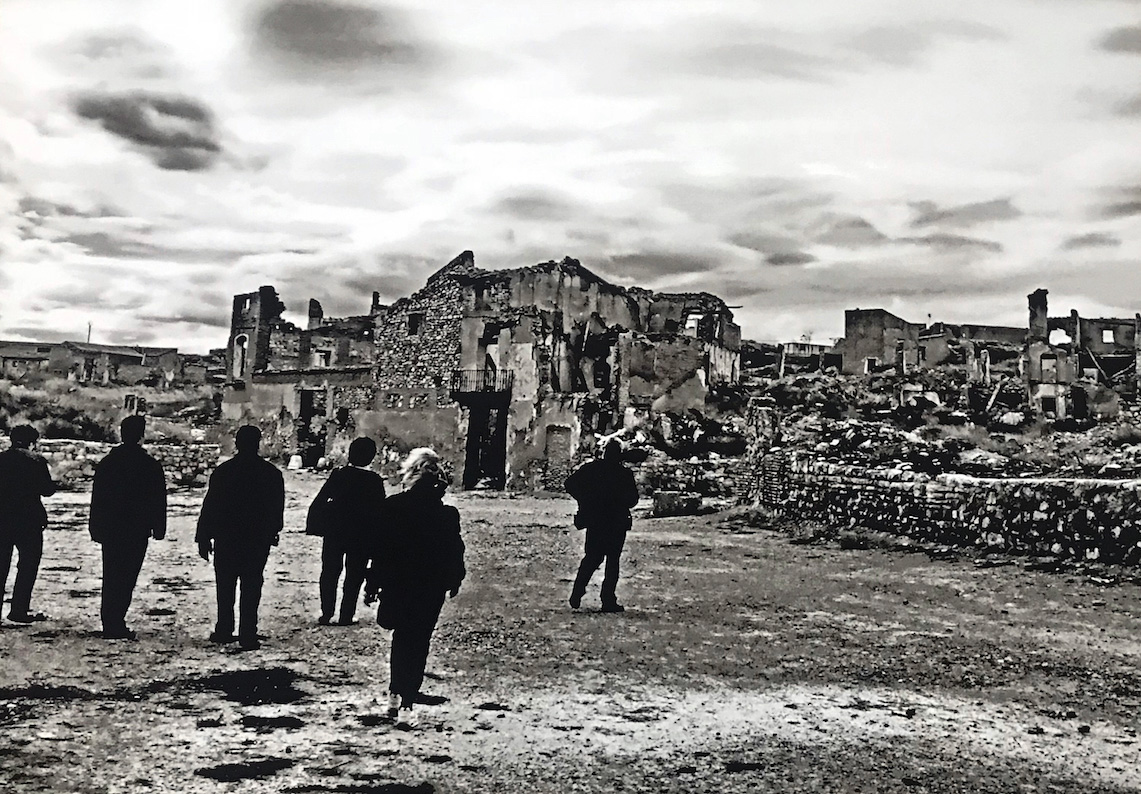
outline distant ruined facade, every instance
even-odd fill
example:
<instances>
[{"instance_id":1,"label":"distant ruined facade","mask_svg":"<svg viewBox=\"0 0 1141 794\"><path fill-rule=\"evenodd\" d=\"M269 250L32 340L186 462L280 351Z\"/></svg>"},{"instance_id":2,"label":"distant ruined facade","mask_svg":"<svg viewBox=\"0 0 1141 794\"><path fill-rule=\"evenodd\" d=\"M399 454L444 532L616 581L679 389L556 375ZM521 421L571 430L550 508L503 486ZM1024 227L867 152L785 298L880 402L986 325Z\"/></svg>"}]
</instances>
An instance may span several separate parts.
<instances>
[{"instance_id":1,"label":"distant ruined facade","mask_svg":"<svg viewBox=\"0 0 1141 794\"><path fill-rule=\"evenodd\" d=\"M1029 319L1027 328L963 324L953 325L940 322L927 326L909 322L882 309L857 309L845 311L845 336L822 358L835 364L845 374L869 374L888 370L900 374L938 367L961 367L972 382L991 383L992 369L1021 377L1026 389L1026 399L1034 412L1053 419L1082 419L1117 415L1119 399L1137 400L1141 393L1141 313L1132 318L1085 318L1075 310L1065 316L1049 317L1046 289L1039 289L1028 296Z\"/></svg>"},{"instance_id":2,"label":"distant ruined facade","mask_svg":"<svg viewBox=\"0 0 1141 794\"><path fill-rule=\"evenodd\" d=\"M308 327L302 330L280 317L284 308L272 286L236 297L227 352L227 385L222 410L228 419L255 421L273 433L282 450L298 450L307 466L323 456L341 457L353 437L367 433L392 450L430 444L453 463L464 487L556 488L597 437L631 425L653 412L702 410L711 388L740 379L740 330L723 300L707 293L667 294L613 285L571 259L505 271L476 269L472 252L465 252L428 278L422 290L383 307L374 292L369 315L339 319L324 318L318 302L310 301Z\"/></svg>"}]
</instances>

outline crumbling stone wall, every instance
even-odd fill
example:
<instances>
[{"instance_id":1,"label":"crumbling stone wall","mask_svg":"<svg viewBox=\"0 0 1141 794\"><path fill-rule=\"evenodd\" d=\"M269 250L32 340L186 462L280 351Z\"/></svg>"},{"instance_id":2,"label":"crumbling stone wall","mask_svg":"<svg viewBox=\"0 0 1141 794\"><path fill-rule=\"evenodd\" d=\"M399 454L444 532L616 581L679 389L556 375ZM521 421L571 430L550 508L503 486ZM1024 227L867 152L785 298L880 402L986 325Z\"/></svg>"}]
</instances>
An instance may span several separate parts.
<instances>
[{"instance_id":1,"label":"crumbling stone wall","mask_svg":"<svg viewBox=\"0 0 1141 794\"><path fill-rule=\"evenodd\" d=\"M377 325L375 336L377 356L376 381L381 389L447 389L451 372L459 368L463 311L463 292L457 277L471 272L475 267L472 252L465 252L430 277L425 287L408 297L395 302Z\"/></svg>"},{"instance_id":2,"label":"crumbling stone wall","mask_svg":"<svg viewBox=\"0 0 1141 794\"><path fill-rule=\"evenodd\" d=\"M46 459L53 477L62 487L72 489L88 486L93 478L95 465L116 445L108 443L71 440L40 440L36 451ZM216 444L178 444L148 443L145 448L164 468L168 486L205 485L210 474L219 462L221 447ZM8 439L4 438L0 446L7 449Z\"/></svg>"},{"instance_id":3,"label":"crumbling stone wall","mask_svg":"<svg viewBox=\"0 0 1141 794\"><path fill-rule=\"evenodd\" d=\"M1002 552L1136 565L1141 564L1141 481L1057 479L996 479L954 475L927 475L898 468L868 467L823 461L810 453L774 450L761 459L755 502L782 515L810 518L835 527L872 529L946 545L971 546Z\"/></svg>"}]
</instances>

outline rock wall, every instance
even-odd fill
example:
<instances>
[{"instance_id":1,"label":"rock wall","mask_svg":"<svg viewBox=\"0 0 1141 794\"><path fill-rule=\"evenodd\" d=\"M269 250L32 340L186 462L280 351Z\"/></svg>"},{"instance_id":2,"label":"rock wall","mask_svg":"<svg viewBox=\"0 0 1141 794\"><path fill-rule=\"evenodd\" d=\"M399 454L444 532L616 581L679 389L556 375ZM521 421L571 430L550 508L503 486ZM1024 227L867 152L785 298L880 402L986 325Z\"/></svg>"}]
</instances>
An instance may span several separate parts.
<instances>
[{"instance_id":1,"label":"rock wall","mask_svg":"<svg viewBox=\"0 0 1141 794\"><path fill-rule=\"evenodd\" d=\"M865 467L819 460L810 453L773 450L761 459L755 486L755 503L785 516L810 518L837 528L863 528L907 536L917 540L1012 553L1135 565L1141 564L1141 480L1049 479L997 479L945 474L932 476L901 469Z\"/></svg>"},{"instance_id":2,"label":"rock wall","mask_svg":"<svg viewBox=\"0 0 1141 794\"><path fill-rule=\"evenodd\" d=\"M69 489L85 487L89 484L94 474L94 467L115 444L72 440L46 440L40 439L35 450L46 459L53 477L61 487ZM198 486L205 485L210 474L217 465L221 454L220 447L214 444L173 444L147 443L144 448L163 466L168 486ZM6 449L9 443L7 438L3 438L0 447Z\"/></svg>"}]
</instances>

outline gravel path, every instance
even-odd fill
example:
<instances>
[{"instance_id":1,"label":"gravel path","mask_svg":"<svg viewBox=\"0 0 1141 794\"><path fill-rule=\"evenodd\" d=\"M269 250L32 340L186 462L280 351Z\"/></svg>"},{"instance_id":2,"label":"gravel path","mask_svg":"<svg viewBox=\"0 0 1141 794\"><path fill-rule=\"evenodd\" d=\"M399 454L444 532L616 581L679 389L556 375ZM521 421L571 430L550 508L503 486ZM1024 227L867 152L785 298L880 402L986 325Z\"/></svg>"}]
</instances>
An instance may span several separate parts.
<instances>
[{"instance_id":1,"label":"gravel path","mask_svg":"<svg viewBox=\"0 0 1141 794\"><path fill-rule=\"evenodd\" d=\"M208 645L213 606L212 570L196 557L192 537L201 490L173 496L170 540L152 544L129 619L142 638L136 644L98 639L99 562L84 526L86 494L62 494L49 501L52 518L35 606L53 615L51 623L0 628L0 792L241 792L658 791L1113 792L1141 790L1141 590L1135 585L1107 586L1103 576L1035 572L1016 564L990 567L899 552L798 544L731 513L684 519L638 519L628 544L620 595L629 610L620 616L597 612L597 581L577 613L565 601L583 537L569 528L572 504L565 499L464 494L452 498L463 516L470 574L459 597L446 605L433 647L425 692L444 702L417 709L421 724L412 732L398 731L383 718L388 638L363 609L357 627L319 627L315 624L318 541L300 533L305 507L321 479L290 473L287 530L269 565L262 612L267 641L259 652L239 653Z\"/></svg>"}]
</instances>

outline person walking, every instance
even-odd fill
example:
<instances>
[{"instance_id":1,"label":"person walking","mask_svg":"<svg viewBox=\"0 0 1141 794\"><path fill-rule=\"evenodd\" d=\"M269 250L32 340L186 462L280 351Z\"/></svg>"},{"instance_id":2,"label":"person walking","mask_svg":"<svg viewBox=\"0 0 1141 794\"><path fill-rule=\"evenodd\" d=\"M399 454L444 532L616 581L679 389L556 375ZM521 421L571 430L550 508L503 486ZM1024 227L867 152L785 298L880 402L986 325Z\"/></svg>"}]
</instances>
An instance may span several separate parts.
<instances>
[{"instance_id":1,"label":"person walking","mask_svg":"<svg viewBox=\"0 0 1141 794\"><path fill-rule=\"evenodd\" d=\"M259 648L258 618L265 568L271 547L278 544L284 520L284 479L279 469L259 456L261 433L256 426L246 425L239 428L235 435L236 456L218 466L210 477L197 524L196 541L201 558L208 561L213 552L217 597L217 620L209 641L222 645L237 640L244 651ZM235 597L240 582L238 637L234 638L235 620Z\"/></svg>"},{"instance_id":2,"label":"person walking","mask_svg":"<svg viewBox=\"0 0 1141 794\"><path fill-rule=\"evenodd\" d=\"M454 599L466 574L464 562L465 547L460 532L460 517L456 508L442 504L442 497L451 481L436 453L427 447L412 450L401 469L403 492L389 497L385 504L385 519L368 574L366 603L379 591L377 622L393 631L390 653L390 670L388 714L395 718L397 727L408 729L414 728L413 708L422 685L431 639L447 593Z\"/></svg>"},{"instance_id":3,"label":"person walking","mask_svg":"<svg viewBox=\"0 0 1141 794\"><path fill-rule=\"evenodd\" d=\"M31 450L39 437L38 431L30 425L17 425L9 431L11 447L0 454L0 603L3 597L14 550L19 554L17 571L11 597L8 620L19 623L31 623L47 620L46 614L31 611L31 598L43 551L43 533L47 524L47 514L40 497L53 495L57 488L44 459Z\"/></svg>"},{"instance_id":4,"label":"person walking","mask_svg":"<svg viewBox=\"0 0 1141 794\"><path fill-rule=\"evenodd\" d=\"M632 520L630 511L637 503L639 496L633 474L621 461L623 451L619 442L613 439L605 446L602 458L585 463L566 479L565 489L578 503L575 525L586 529L585 550L569 599L572 608L578 609L591 577L605 560L604 578L601 589L602 613L623 613L624 607L617 602L616 589L620 571L620 559Z\"/></svg>"},{"instance_id":5,"label":"person walking","mask_svg":"<svg viewBox=\"0 0 1141 794\"><path fill-rule=\"evenodd\" d=\"M379 474L368 467L376 455L377 447L372 439L361 437L351 442L348 453L348 466L334 469L310 506L306 533L323 536L319 585L321 611L319 625L331 625L336 607L337 589L343 568L345 574L340 608L336 625L346 626L354 623L357 604L382 516L386 494L383 480Z\"/></svg>"},{"instance_id":6,"label":"person walking","mask_svg":"<svg viewBox=\"0 0 1141 794\"><path fill-rule=\"evenodd\" d=\"M89 520L90 537L101 546L103 570L101 608L102 636L106 639L136 640L138 635L127 627L125 620L150 539L163 540L166 532L166 482L162 466L142 448L145 431L145 418L139 415L125 417L120 426L121 444L115 447L95 466Z\"/></svg>"}]
</instances>

